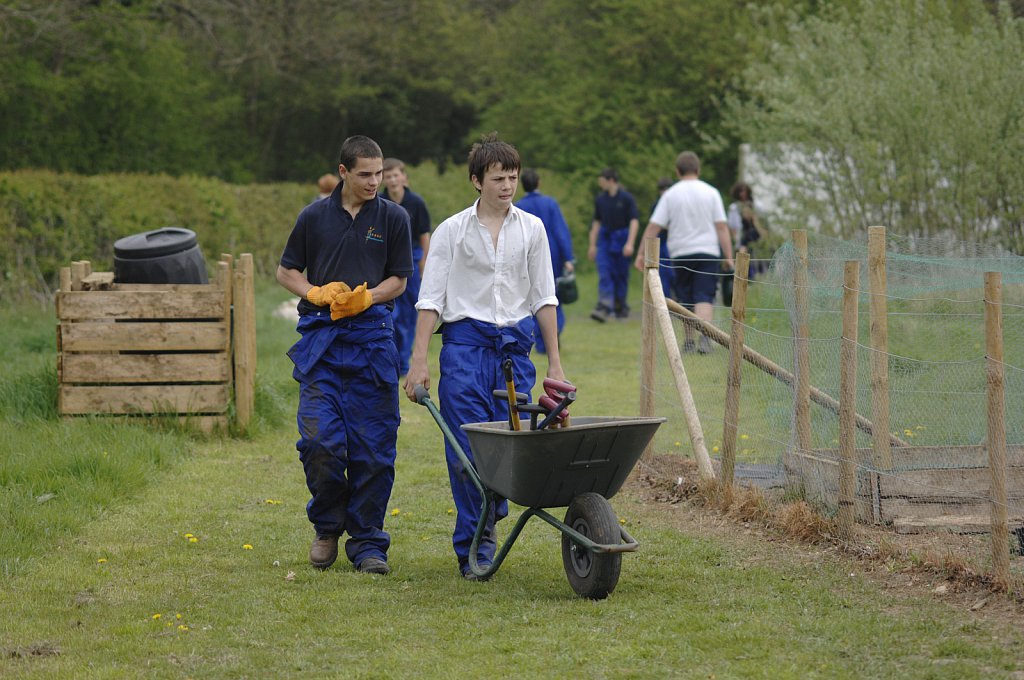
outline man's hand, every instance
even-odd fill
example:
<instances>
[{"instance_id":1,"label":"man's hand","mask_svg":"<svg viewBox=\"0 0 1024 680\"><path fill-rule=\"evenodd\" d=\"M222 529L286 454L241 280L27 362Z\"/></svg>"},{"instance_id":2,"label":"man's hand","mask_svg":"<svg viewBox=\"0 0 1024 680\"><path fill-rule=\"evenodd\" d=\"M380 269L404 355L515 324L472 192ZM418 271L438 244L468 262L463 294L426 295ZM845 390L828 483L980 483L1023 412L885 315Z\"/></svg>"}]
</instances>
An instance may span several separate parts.
<instances>
[{"instance_id":1,"label":"man's hand","mask_svg":"<svg viewBox=\"0 0 1024 680\"><path fill-rule=\"evenodd\" d=\"M588 248L588 258L592 261L596 261L597 249L596 245L590 245Z\"/></svg>"},{"instance_id":2,"label":"man's hand","mask_svg":"<svg viewBox=\"0 0 1024 680\"><path fill-rule=\"evenodd\" d=\"M306 298L310 303L320 306L327 306L331 305L339 294L351 292L351 288L343 282L333 282L320 286L314 286L307 291Z\"/></svg>"},{"instance_id":3,"label":"man's hand","mask_svg":"<svg viewBox=\"0 0 1024 680\"><path fill-rule=\"evenodd\" d=\"M634 261L634 268L641 272L645 272L646 264L644 253L642 250L640 253L638 253Z\"/></svg>"},{"instance_id":4,"label":"man's hand","mask_svg":"<svg viewBox=\"0 0 1024 680\"><path fill-rule=\"evenodd\" d=\"M337 295L331 305L331 316L332 320L336 320L353 316L362 312L372 305L372 296L365 282L349 292L342 292Z\"/></svg>"},{"instance_id":5,"label":"man's hand","mask_svg":"<svg viewBox=\"0 0 1024 680\"><path fill-rule=\"evenodd\" d=\"M427 368L425 360L421 361L413 358L410 361L410 367L407 373L404 388L407 396L411 401L416 402L415 391L416 386L422 386L426 389L429 389L430 383L429 372Z\"/></svg>"},{"instance_id":6,"label":"man's hand","mask_svg":"<svg viewBox=\"0 0 1024 680\"><path fill-rule=\"evenodd\" d=\"M634 252L634 246L631 241L627 241L623 248L622 253L623 257L629 258L633 256Z\"/></svg>"}]
</instances>

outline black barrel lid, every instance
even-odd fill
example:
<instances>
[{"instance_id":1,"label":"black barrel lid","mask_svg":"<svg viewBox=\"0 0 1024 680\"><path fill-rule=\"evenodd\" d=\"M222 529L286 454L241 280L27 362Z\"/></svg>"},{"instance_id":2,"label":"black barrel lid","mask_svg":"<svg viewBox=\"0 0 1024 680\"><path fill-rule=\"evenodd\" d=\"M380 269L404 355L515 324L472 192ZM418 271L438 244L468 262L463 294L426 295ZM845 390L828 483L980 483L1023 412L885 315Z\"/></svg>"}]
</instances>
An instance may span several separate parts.
<instances>
[{"instance_id":1,"label":"black barrel lid","mask_svg":"<svg viewBox=\"0 0 1024 680\"><path fill-rule=\"evenodd\" d=\"M179 227L166 227L121 238L114 243L114 256L124 259L140 259L157 257L185 251L197 245L196 233L191 230Z\"/></svg>"}]
</instances>

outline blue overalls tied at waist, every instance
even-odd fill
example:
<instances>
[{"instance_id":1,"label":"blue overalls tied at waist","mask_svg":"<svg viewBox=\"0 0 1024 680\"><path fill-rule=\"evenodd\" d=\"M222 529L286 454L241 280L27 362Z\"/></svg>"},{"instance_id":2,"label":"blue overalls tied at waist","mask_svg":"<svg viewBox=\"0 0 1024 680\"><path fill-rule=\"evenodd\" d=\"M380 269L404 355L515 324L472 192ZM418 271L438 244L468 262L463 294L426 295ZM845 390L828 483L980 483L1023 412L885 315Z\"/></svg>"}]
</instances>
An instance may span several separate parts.
<instances>
[{"instance_id":1,"label":"blue overalls tied at waist","mask_svg":"<svg viewBox=\"0 0 1024 680\"><path fill-rule=\"evenodd\" d=\"M535 323L531 315L511 326L501 327L468 318L444 324L441 330L443 341L440 360L441 374L438 386L441 413L463 450L472 462L473 456L467 435L460 427L465 423L503 420L507 419L507 402L493 396L492 390L506 388L501 366L505 359L512 359L516 391L529 393L535 383L536 371L529 357ZM445 441L445 449L453 498L457 512L453 545L462 573L468 570L468 558L474 533L480 518L482 498L467 474L449 442ZM501 499L491 506L479 546L477 560L482 566L491 563L496 549L494 523L508 514L507 500Z\"/></svg>"},{"instance_id":2,"label":"blue overalls tied at waist","mask_svg":"<svg viewBox=\"0 0 1024 680\"><path fill-rule=\"evenodd\" d=\"M500 328L492 324L469 318L443 324L441 330L443 342L447 343L493 348L496 353L528 356L532 347L535 322L533 317L526 317L514 325Z\"/></svg>"},{"instance_id":3,"label":"blue overalls tied at waist","mask_svg":"<svg viewBox=\"0 0 1024 680\"><path fill-rule=\"evenodd\" d=\"M286 353L295 365L296 379L309 373L320 359L336 341L353 347L368 346L383 341L393 341L393 320L391 312L383 305L374 305L362 313L355 316L332 321L328 310L320 311L300 317L296 330L303 336ZM374 362L366 362L376 371L390 371L391 367L379 365ZM377 376L385 382L395 382L387 376Z\"/></svg>"}]
</instances>

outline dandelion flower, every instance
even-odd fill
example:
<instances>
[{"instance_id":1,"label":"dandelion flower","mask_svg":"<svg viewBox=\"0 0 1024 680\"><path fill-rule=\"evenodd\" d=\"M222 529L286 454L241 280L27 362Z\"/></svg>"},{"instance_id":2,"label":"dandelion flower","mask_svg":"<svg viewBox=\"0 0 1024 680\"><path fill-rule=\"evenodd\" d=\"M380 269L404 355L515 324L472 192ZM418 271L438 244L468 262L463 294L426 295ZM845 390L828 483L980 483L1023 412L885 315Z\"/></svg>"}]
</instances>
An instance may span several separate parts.
<instances>
[{"instance_id":1,"label":"dandelion flower","mask_svg":"<svg viewBox=\"0 0 1024 680\"><path fill-rule=\"evenodd\" d=\"M191 533L186 533L182 535L186 538L189 539L193 538L193 534Z\"/></svg>"},{"instance_id":2,"label":"dandelion flower","mask_svg":"<svg viewBox=\"0 0 1024 680\"><path fill-rule=\"evenodd\" d=\"M245 544L242 546L244 550L252 550L253 548L254 547L250 544Z\"/></svg>"},{"instance_id":3,"label":"dandelion flower","mask_svg":"<svg viewBox=\"0 0 1024 680\"><path fill-rule=\"evenodd\" d=\"M105 558L99 558L97 561L97 563L102 564L107 562L107 559Z\"/></svg>"},{"instance_id":4,"label":"dandelion flower","mask_svg":"<svg viewBox=\"0 0 1024 680\"><path fill-rule=\"evenodd\" d=\"M398 508L396 508L391 511L391 516L397 516L401 514L401 510Z\"/></svg>"},{"instance_id":5,"label":"dandelion flower","mask_svg":"<svg viewBox=\"0 0 1024 680\"><path fill-rule=\"evenodd\" d=\"M281 503L281 501L279 500L269 499L269 498L264 501L264 502L269 505L276 505Z\"/></svg>"},{"instance_id":6,"label":"dandelion flower","mask_svg":"<svg viewBox=\"0 0 1024 680\"><path fill-rule=\"evenodd\" d=\"M446 512L447 515L452 515L454 512L455 511L451 508L448 508Z\"/></svg>"},{"instance_id":7,"label":"dandelion flower","mask_svg":"<svg viewBox=\"0 0 1024 680\"><path fill-rule=\"evenodd\" d=\"M182 624L178 626L178 630L181 631L188 631L189 627L184 624Z\"/></svg>"},{"instance_id":8,"label":"dandelion flower","mask_svg":"<svg viewBox=\"0 0 1024 680\"><path fill-rule=\"evenodd\" d=\"M713 446L711 451L716 453L719 451L719 447L717 446Z\"/></svg>"},{"instance_id":9,"label":"dandelion flower","mask_svg":"<svg viewBox=\"0 0 1024 680\"><path fill-rule=\"evenodd\" d=\"M749 435L747 434L741 434L740 437L740 439L745 440L749 439Z\"/></svg>"},{"instance_id":10,"label":"dandelion flower","mask_svg":"<svg viewBox=\"0 0 1024 680\"><path fill-rule=\"evenodd\" d=\"M179 620L182 619L182 614L178 613L176 613L175 616L175 618Z\"/></svg>"},{"instance_id":11,"label":"dandelion flower","mask_svg":"<svg viewBox=\"0 0 1024 680\"><path fill-rule=\"evenodd\" d=\"M680 441L676 441L675 440L674 445L678 447L681 446L681 442Z\"/></svg>"},{"instance_id":12,"label":"dandelion flower","mask_svg":"<svg viewBox=\"0 0 1024 680\"><path fill-rule=\"evenodd\" d=\"M196 543L198 542L198 538L197 538L193 536L188 539L190 543Z\"/></svg>"},{"instance_id":13,"label":"dandelion flower","mask_svg":"<svg viewBox=\"0 0 1024 680\"><path fill-rule=\"evenodd\" d=\"M157 620L161 618L162 616L162 614L158 613L154 613L151 618L154 620Z\"/></svg>"},{"instance_id":14,"label":"dandelion flower","mask_svg":"<svg viewBox=\"0 0 1024 680\"><path fill-rule=\"evenodd\" d=\"M626 524L626 520L624 518L620 518L619 521L620 525L624 525Z\"/></svg>"}]
</instances>

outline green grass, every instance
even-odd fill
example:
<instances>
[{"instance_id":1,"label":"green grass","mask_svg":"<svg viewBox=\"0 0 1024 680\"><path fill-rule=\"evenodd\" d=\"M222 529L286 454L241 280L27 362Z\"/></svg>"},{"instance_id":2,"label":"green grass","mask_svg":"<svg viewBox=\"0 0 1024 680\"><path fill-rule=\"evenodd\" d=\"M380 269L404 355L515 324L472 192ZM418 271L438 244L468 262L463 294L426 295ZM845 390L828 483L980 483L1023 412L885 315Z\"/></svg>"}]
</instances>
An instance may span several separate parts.
<instances>
[{"instance_id":1,"label":"green grass","mask_svg":"<svg viewBox=\"0 0 1024 680\"><path fill-rule=\"evenodd\" d=\"M91 418L64 424L48 415L19 420L5 409L0 448L3 493L21 504L21 520L10 530L24 542L0 593L0 674L6 677L274 677L433 678L479 677L708 678L994 678L1024 670L1020 632L987 624L930 597L887 590L824 554L809 557L774 543L687 536L676 529L669 509L645 505L627 492L612 501L642 549L624 557L621 581L610 599L595 603L574 598L561 566L559 533L540 521L530 523L491 583L468 583L458 578L450 543L451 503L439 432L426 410L403 400L397 476L387 526L393 537L390 577L367 577L340 563L322 574L305 561L311 533L304 509L307 494L294 446L295 387L284 352L295 335L290 324L269 314L286 293L263 285L258 290L259 396L256 428L246 438L202 439L174 429L115 426ZM597 325L588 319L595 281L584 278L565 333L565 370L580 390L576 414L635 414L640 322ZM34 376L38 369L22 352L9 356Z\"/></svg>"}]
</instances>

